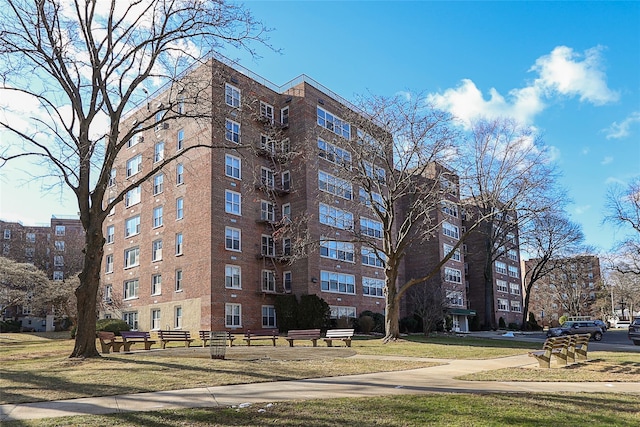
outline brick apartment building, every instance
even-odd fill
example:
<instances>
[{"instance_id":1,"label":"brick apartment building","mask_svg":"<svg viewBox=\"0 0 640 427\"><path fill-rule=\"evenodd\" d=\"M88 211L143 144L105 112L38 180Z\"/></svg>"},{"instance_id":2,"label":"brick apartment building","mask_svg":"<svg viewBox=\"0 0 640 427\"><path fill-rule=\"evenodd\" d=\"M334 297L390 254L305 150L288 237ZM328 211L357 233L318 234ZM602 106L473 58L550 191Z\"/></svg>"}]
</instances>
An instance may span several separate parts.
<instances>
[{"instance_id":1,"label":"brick apartment building","mask_svg":"<svg viewBox=\"0 0 640 427\"><path fill-rule=\"evenodd\" d=\"M598 292L602 289L602 279L599 258L593 255L582 255L557 261L557 268L551 273L544 277L532 286L529 311L533 313L541 326L558 326L560 316L590 316L597 318L600 314L595 304L598 296ZM529 272L536 260L527 260L525 264L525 272Z\"/></svg>"},{"instance_id":2,"label":"brick apartment building","mask_svg":"<svg viewBox=\"0 0 640 427\"><path fill-rule=\"evenodd\" d=\"M280 294L317 294L329 304L333 318L356 317L363 311L384 312L384 265L366 245L348 242L352 228L374 239L382 236L382 224L374 220L358 197L361 189L338 172L352 159L346 144L364 132L344 118L357 115L342 98L303 75L279 87L236 65L231 66L213 59L191 72L199 81L212 82L206 89L213 118L206 123L180 116L154 126L145 125L120 154L110 179L110 200L160 160L197 144L208 144L218 148L190 150L133 190L113 210L104 224L106 240L102 287L104 300L112 305L99 316L124 318L133 328L144 330L171 329L203 330L276 328L275 297ZM463 225L456 203L460 199L456 189L435 216L446 220L437 238L413 252L406 262L408 273L419 275L425 260L440 257L460 236ZM470 314L463 277L464 256L461 250L443 267L440 281L456 327L467 331ZM162 106L173 105L180 113L194 106L181 102L181 92L163 91L124 119L135 125L166 114ZM296 256L299 237L295 230L305 232L309 242L320 242L303 256ZM508 308L509 319L516 319L515 303Z\"/></svg>"},{"instance_id":3,"label":"brick apartment building","mask_svg":"<svg viewBox=\"0 0 640 427\"><path fill-rule=\"evenodd\" d=\"M58 216L52 216L49 225L37 226L25 226L18 222L8 222L0 220L0 230L2 230L2 256L21 263L29 263L46 272L49 278L55 281L61 281L81 271L83 259L84 233L80 220L74 217ZM47 316L47 319L35 315L27 305L22 307L4 307L2 314L3 318L19 318L25 329L33 329L37 331L53 330L53 316Z\"/></svg>"}]
</instances>

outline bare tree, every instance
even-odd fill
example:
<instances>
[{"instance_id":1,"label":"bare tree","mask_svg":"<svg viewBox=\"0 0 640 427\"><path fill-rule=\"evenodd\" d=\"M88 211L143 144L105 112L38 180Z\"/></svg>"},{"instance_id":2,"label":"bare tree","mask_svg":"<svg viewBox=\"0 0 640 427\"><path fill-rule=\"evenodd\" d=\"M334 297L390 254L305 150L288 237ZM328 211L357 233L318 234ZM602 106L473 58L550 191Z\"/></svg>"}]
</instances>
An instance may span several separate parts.
<instances>
[{"instance_id":1,"label":"bare tree","mask_svg":"<svg viewBox=\"0 0 640 427\"><path fill-rule=\"evenodd\" d=\"M481 223L474 232L473 236L483 250L476 253L473 261L481 263L484 267L484 326L495 329L495 307L493 271L493 263L499 257L505 254L508 246L517 243L512 241L514 236L530 221L542 212L549 210L553 203L555 172L541 137L531 129L509 119L498 119L490 121L479 121L473 125L470 140L462 153L459 169L461 173L461 191L465 199L468 218L477 223Z\"/></svg>"},{"instance_id":2,"label":"bare tree","mask_svg":"<svg viewBox=\"0 0 640 427\"><path fill-rule=\"evenodd\" d=\"M407 292L407 298L414 310L414 314L421 318L422 322L422 330L426 336L437 327L438 324L442 325L445 318L448 305L442 287L434 283L428 283L421 285L415 286Z\"/></svg>"},{"instance_id":3,"label":"bare tree","mask_svg":"<svg viewBox=\"0 0 640 427\"><path fill-rule=\"evenodd\" d=\"M0 307L23 306L31 305L32 300L35 295L41 294L46 294L46 290L49 286L49 280L44 272L33 265L28 263L20 263L4 257L0 257Z\"/></svg>"},{"instance_id":4,"label":"bare tree","mask_svg":"<svg viewBox=\"0 0 640 427\"><path fill-rule=\"evenodd\" d=\"M602 287L602 283L595 283L594 276L590 276L593 256L587 255L580 255L571 258L567 258L558 262L555 271L550 276L552 283L547 291L550 295L552 300L569 316L592 315L592 306L596 300L598 293Z\"/></svg>"},{"instance_id":5,"label":"bare tree","mask_svg":"<svg viewBox=\"0 0 640 427\"><path fill-rule=\"evenodd\" d=\"M605 220L629 231L627 236L619 245L615 254L612 268L623 273L640 275L640 178L636 178L625 188L619 186L615 186L610 189L607 195L607 200L608 214Z\"/></svg>"},{"instance_id":6,"label":"bare tree","mask_svg":"<svg viewBox=\"0 0 640 427\"><path fill-rule=\"evenodd\" d=\"M535 284L559 267L558 261L563 258L575 254L584 237L579 225L570 221L562 213L548 212L544 212L534 217L530 223L530 227L525 234L521 234L521 244L531 258L526 263L526 271L524 278L525 294L522 329L526 329L529 306L532 290Z\"/></svg>"},{"instance_id":7,"label":"bare tree","mask_svg":"<svg viewBox=\"0 0 640 427\"><path fill-rule=\"evenodd\" d=\"M640 307L640 276L633 274L627 274L619 271L613 270L609 275L607 282L611 288L611 294L613 310L615 311L616 307L620 308L622 316L625 317L625 311L633 316L636 307Z\"/></svg>"},{"instance_id":8,"label":"bare tree","mask_svg":"<svg viewBox=\"0 0 640 427\"><path fill-rule=\"evenodd\" d=\"M78 326L75 345L71 357L99 357L95 344L96 306L104 244L103 223L110 210L124 199L127 194L177 158L202 148L211 148L213 142L204 134L200 141L171 156L167 156L148 171L143 171L136 183L125 183L118 188L118 195L105 204L105 196L116 157L137 134L179 117L188 117L211 124L213 115L210 96L212 79L187 67L202 64L202 57L225 46L232 46L251 50L248 43L255 41L265 43L265 28L242 7L222 0L207 1L183 0L150 0L133 2L77 0L73 2L12 0L3 0L0 4L0 55L4 56L0 68L3 96L24 97L39 107L29 114L13 115L6 111L0 118L0 127L19 139L16 145L4 148L0 156L0 163L19 158L33 158L43 161L50 169L50 174L73 191L85 232L84 261L77 290ZM149 92L156 82L163 84L160 102L150 104ZM126 112L144 103L135 121L127 120Z\"/></svg>"}]
</instances>

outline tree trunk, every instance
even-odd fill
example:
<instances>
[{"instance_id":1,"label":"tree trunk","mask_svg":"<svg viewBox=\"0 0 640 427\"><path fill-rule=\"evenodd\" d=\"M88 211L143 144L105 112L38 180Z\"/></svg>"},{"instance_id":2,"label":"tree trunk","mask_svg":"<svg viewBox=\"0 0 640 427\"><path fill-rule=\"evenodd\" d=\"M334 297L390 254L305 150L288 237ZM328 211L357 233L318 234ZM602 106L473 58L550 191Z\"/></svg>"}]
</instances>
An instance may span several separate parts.
<instances>
[{"instance_id":1,"label":"tree trunk","mask_svg":"<svg viewBox=\"0 0 640 427\"><path fill-rule=\"evenodd\" d=\"M523 319L521 329L522 330L524 331L528 329L528 314L530 298L533 282L531 282L526 286L523 312Z\"/></svg>"},{"instance_id":2,"label":"tree trunk","mask_svg":"<svg viewBox=\"0 0 640 427\"><path fill-rule=\"evenodd\" d=\"M100 275L104 249L104 239L100 221L95 220L90 227L86 227L85 246L85 255L83 269L79 276L80 284L75 292L77 300L77 317L75 347L70 357L86 358L101 357L96 347L97 296L100 283Z\"/></svg>"},{"instance_id":3,"label":"tree trunk","mask_svg":"<svg viewBox=\"0 0 640 427\"><path fill-rule=\"evenodd\" d=\"M399 314L400 296L398 295L397 284L396 285L398 272L397 263L390 259L387 264L385 271L385 336L383 340L384 343L397 340L400 336L399 327Z\"/></svg>"}]
</instances>

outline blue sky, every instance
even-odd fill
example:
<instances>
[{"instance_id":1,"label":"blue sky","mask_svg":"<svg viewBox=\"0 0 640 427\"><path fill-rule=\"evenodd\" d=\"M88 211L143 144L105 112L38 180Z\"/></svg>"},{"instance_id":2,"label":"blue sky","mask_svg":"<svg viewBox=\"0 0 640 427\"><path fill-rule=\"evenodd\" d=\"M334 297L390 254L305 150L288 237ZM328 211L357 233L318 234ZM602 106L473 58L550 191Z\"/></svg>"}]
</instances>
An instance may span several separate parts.
<instances>
[{"instance_id":1,"label":"blue sky","mask_svg":"<svg viewBox=\"0 0 640 427\"><path fill-rule=\"evenodd\" d=\"M315 1L246 1L246 5L256 17L275 30L270 33L270 43L283 51L279 54L257 45L260 60L234 50L225 54L278 86L304 73L348 100L369 93L389 96L407 90L427 95L440 106L469 120L485 115L512 115L536 128L552 148L562 174L561 184L566 187L572 201L567 208L573 220L582 224L588 243L606 251L624 232L602 223L606 190L613 183L625 183L640 173L640 2L503 2ZM73 214L77 211L71 198L60 199L58 193L41 196L39 183L17 186L24 174L0 170L0 218L31 224L47 222L52 214Z\"/></svg>"}]
</instances>

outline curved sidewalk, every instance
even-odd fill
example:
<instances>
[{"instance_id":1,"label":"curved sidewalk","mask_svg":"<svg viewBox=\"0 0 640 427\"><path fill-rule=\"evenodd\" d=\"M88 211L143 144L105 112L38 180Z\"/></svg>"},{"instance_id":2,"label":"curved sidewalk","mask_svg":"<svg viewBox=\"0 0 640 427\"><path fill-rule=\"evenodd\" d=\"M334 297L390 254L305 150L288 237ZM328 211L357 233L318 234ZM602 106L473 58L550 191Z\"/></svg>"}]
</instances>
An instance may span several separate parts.
<instances>
[{"instance_id":1,"label":"curved sidewalk","mask_svg":"<svg viewBox=\"0 0 640 427\"><path fill-rule=\"evenodd\" d=\"M318 399L342 397L360 397L399 394L440 393L481 393L536 392L585 392L640 393L640 383L534 382L460 381L453 377L486 370L532 365L532 360L527 354L487 360L452 360L420 359L442 362L442 365L412 370L300 380L221 386L113 396L96 397L57 401L0 405L0 422L7 421L80 415L105 414L183 408L210 407L225 407L249 403L254 404L290 400ZM405 358L370 356L353 356L360 358L386 359L391 360Z\"/></svg>"}]
</instances>

